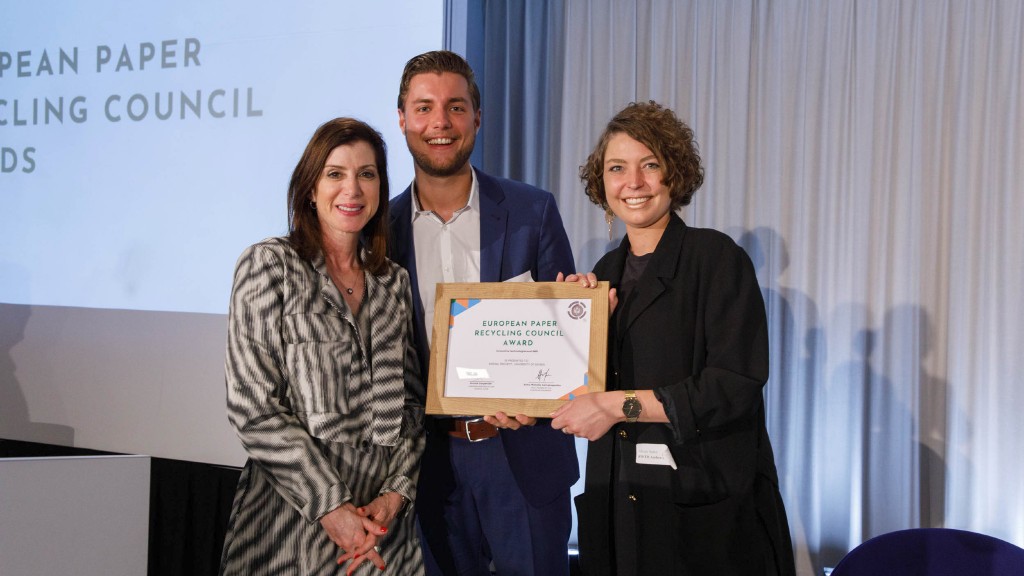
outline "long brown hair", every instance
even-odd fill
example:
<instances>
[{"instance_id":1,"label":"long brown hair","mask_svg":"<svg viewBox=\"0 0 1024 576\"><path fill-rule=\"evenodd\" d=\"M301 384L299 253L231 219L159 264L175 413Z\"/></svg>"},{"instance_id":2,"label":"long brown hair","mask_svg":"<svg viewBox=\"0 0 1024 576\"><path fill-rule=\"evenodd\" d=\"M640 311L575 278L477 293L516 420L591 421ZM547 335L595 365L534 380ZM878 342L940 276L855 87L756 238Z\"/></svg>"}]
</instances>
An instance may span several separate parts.
<instances>
[{"instance_id":1,"label":"long brown hair","mask_svg":"<svg viewBox=\"0 0 1024 576\"><path fill-rule=\"evenodd\" d=\"M374 150L376 166L380 181L378 210L362 230L363 244L367 252L363 265L370 273L378 276L384 274L388 268L386 261L389 226L388 210L389 202L389 183L387 165L386 146L382 137L376 130L364 122L351 118L336 118L321 125L311 138L293 172L288 189L289 241L302 258L312 259L323 250L323 240L319 219L311 201L315 188L330 154L336 147L361 141L368 143Z\"/></svg>"}]
</instances>

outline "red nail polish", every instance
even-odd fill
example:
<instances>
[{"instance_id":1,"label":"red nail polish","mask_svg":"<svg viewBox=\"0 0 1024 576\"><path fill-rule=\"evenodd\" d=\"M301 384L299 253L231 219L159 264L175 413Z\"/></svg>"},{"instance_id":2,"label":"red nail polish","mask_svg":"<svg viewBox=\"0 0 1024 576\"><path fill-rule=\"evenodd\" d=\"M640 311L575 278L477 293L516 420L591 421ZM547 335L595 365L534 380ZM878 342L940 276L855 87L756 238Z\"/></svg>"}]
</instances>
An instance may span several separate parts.
<instances>
[{"instance_id":1,"label":"red nail polish","mask_svg":"<svg viewBox=\"0 0 1024 576\"><path fill-rule=\"evenodd\" d=\"M387 528L382 526L380 530L381 533L385 533L387 532Z\"/></svg>"}]
</instances>

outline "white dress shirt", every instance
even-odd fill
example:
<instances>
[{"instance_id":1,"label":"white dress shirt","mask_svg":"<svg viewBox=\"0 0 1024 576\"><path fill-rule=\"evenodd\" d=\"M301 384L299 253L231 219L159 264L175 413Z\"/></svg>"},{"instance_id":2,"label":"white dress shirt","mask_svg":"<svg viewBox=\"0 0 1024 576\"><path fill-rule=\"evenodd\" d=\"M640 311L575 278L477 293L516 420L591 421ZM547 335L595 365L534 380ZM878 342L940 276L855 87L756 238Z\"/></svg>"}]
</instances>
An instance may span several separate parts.
<instances>
[{"instance_id":1,"label":"white dress shirt","mask_svg":"<svg viewBox=\"0 0 1024 576\"><path fill-rule=\"evenodd\" d=\"M438 282L480 282L480 228L479 187L476 173L473 169L471 188L467 204L454 212L452 218L447 223L435 212L421 208L414 181L412 185L412 226L415 249L416 268L419 294L424 312L424 319L428 345L431 344L436 288Z\"/></svg>"}]
</instances>

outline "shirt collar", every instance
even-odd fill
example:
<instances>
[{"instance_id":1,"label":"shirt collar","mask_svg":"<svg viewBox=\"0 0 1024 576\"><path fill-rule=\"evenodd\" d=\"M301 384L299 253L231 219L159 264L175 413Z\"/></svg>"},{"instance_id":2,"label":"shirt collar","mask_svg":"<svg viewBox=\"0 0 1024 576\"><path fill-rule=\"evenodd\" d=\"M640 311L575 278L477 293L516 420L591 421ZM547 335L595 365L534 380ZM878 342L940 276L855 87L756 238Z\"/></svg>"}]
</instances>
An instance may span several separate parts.
<instances>
[{"instance_id":1,"label":"shirt collar","mask_svg":"<svg viewBox=\"0 0 1024 576\"><path fill-rule=\"evenodd\" d=\"M478 197L479 185L475 169L471 167L472 183L469 197L465 206L454 212L453 220L460 214L468 210L479 211L479 202ZM418 217L428 215L434 212L422 209L418 199L418 195L416 189L415 179L410 185L412 201L411 221L415 221Z\"/></svg>"}]
</instances>

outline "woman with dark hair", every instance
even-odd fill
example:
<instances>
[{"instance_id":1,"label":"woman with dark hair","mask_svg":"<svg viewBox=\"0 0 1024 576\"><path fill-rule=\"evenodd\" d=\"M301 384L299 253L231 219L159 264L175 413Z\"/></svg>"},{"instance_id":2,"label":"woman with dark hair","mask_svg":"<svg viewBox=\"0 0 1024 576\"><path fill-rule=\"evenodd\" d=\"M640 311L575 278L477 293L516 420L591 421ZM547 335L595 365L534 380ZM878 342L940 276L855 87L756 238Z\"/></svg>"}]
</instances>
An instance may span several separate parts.
<instances>
[{"instance_id":1,"label":"woman with dark hair","mask_svg":"<svg viewBox=\"0 0 1024 576\"><path fill-rule=\"evenodd\" d=\"M314 574L359 573L420 574L422 563L409 503L413 501L423 443L423 392L412 340L411 291L407 272L386 259L389 192L385 145L379 133L361 121L341 117L318 127L294 170L288 192L289 236L261 241L242 252L236 267L229 312L226 369L228 416L249 456L238 483L221 562L221 574Z\"/></svg>"},{"instance_id":2,"label":"woman with dark hair","mask_svg":"<svg viewBox=\"0 0 1024 576\"><path fill-rule=\"evenodd\" d=\"M626 225L626 235L619 247L604 256L589 275L571 275L565 280L593 286L599 278L612 283L606 392L581 395L553 413L552 427L589 439L585 491L577 499L580 561L585 575L789 575L795 572L792 548L772 451L766 429L762 389L768 377L768 334L764 305L751 261L725 233L686 226L675 211L688 204L704 178L692 130L671 111L653 102L630 104L611 120L580 173L590 199Z\"/></svg>"}]
</instances>

